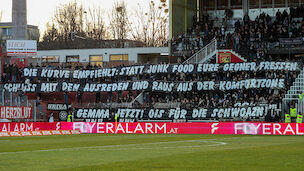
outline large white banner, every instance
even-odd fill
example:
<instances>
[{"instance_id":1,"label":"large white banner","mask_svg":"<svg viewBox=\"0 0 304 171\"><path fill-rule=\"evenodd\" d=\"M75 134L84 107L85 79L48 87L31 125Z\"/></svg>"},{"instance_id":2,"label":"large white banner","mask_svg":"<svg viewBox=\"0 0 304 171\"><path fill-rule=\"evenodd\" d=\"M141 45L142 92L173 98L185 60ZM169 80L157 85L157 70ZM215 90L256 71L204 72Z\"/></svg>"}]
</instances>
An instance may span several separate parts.
<instances>
[{"instance_id":1,"label":"large white banner","mask_svg":"<svg viewBox=\"0 0 304 171\"><path fill-rule=\"evenodd\" d=\"M33 56L37 55L37 41L35 40L7 40L6 43L7 56Z\"/></svg>"},{"instance_id":2,"label":"large white banner","mask_svg":"<svg viewBox=\"0 0 304 171\"><path fill-rule=\"evenodd\" d=\"M198 81L176 82L149 81L145 80L141 81L128 82L100 83L87 83L83 85L79 83L59 82L51 82L29 83L8 83L4 84L4 90L11 92L18 92L21 88L21 91L26 92L60 92L65 91L72 92L76 92L80 91L85 92L115 92L119 91L142 90L158 92L187 92L191 91L216 90L230 90L258 88L275 89L280 89L285 87L285 79L280 79L250 79L235 81Z\"/></svg>"}]
</instances>

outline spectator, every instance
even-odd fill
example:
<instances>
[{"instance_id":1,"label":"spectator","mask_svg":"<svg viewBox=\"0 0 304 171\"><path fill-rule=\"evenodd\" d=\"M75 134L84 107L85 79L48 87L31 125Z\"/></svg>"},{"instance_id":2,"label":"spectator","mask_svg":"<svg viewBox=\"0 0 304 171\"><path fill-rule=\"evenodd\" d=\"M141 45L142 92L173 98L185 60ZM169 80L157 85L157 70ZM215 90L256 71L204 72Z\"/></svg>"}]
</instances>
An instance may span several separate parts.
<instances>
[{"instance_id":1,"label":"spectator","mask_svg":"<svg viewBox=\"0 0 304 171\"><path fill-rule=\"evenodd\" d=\"M83 92L81 91L77 91L77 102L82 104L83 102Z\"/></svg>"},{"instance_id":2,"label":"spectator","mask_svg":"<svg viewBox=\"0 0 304 171\"><path fill-rule=\"evenodd\" d=\"M38 108L40 114L42 114L42 108L40 100L40 98L38 95L35 102L36 104L37 109Z\"/></svg>"},{"instance_id":3,"label":"spectator","mask_svg":"<svg viewBox=\"0 0 304 171\"><path fill-rule=\"evenodd\" d=\"M12 80L15 84L18 74L19 74L19 70L17 65L14 64L12 68Z\"/></svg>"},{"instance_id":4,"label":"spectator","mask_svg":"<svg viewBox=\"0 0 304 171\"><path fill-rule=\"evenodd\" d=\"M68 104L68 92L66 91L63 92L64 104Z\"/></svg>"},{"instance_id":5,"label":"spectator","mask_svg":"<svg viewBox=\"0 0 304 171\"><path fill-rule=\"evenodd\" d=\"M50 123L54 122L54 119L53 114L52 112L49 118L49 122L52 122Z\"/></svg>"},{"instance_id":6,"label":"spectator","mask_svg":"<svg viewBox=\"0 0 304 171\"><path fill-rule=\"evenodd\" d=\"M99 103L101 101L101 97L100 92L96 92L96 103Z\"/></svg>"},{"instance_id":7,"label":"spectator","mask_svg":"<svg viewBox=\"0 0 304 171\"><path fill-rule=\"evenodd\" d=\"M18 93L18 103L20 106L23 102L23 93L24 93L21 88L19 88Z\"/></svg>"}]
</instances>

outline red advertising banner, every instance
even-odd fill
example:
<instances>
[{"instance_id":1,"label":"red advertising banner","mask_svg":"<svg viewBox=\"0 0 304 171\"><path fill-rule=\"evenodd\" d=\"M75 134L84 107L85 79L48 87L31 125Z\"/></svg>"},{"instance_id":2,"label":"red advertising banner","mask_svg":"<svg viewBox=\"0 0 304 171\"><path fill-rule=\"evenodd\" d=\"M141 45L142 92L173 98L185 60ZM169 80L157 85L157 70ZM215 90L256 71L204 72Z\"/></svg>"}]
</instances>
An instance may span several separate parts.
<instances>
[{"instance_id":1,"label":"red advertising banner","mask_svg":"<svg viewBox=\"0 0 304 171\"><path fill-rule=\"evenodd\" d=\"M55 122L51 123L47 122L8 122L4 123L0 123L0 132L16 132L33 131L50 130L61 130L60 123L61 122Z\"/></svg>"},{"instance_id":2,"label":"red advertising banner","mask_svg":"<svg viewBox=\"0 0 304 171\"><path fill-rule=\"evenodd\" d=\"M267 135L304 135L304 124L292 123L270 123L248 122L230 122L208 123L169 123L147 122L136 122L132 123L120 122L116 124L112 122L99 122L95 123L83 122L56 122L52 123L44 122L31 122L27 123L0 123L0 132L2 136L8 135L7 132L15 132L16 136L21 135L21 136L39 134L32 131L45 131L40 133L43 135L68 134L67 131L72 130L78 131L81 133L91 133L112 134L116 133L123 134L236 134Z\"/></svg>"},{"instance_id":3,"label":"red advertising banner","mask_svg":"<svg viewBox=\"0 0 304 171\"><path fill-rule=\"evenodd\" d=\"M148 122L142 123L138 122L132 123L127 123L123 122L116 125L112 122L102 122L98 123L80 122L61 122L61 130L78 130L82 133L93 133L112 134L116 133L127 134L236 134L269 135L304 135L304 124L290 123L269 123L247 122L230 122L208 123L168 123Z\"/></svg>"},{"instance_id":4,"label":"red advertising banner","mask_svg":"<svg viewBox=\"0 0 304 171\"><path fill-rule=\"evenodd\" d=\"M24 107L8 106L0 106L0 110L1 114L0 115L0 119L30 119L32 116L32 108L30 107Z\"/></svg>"},{"instance_id":5,"label":"red advertising banner","mask_svg":"<svg viewBox=\"0 0 304 171\"><path fill-rule=\"evenodd\" d=\"M11 132L0 132L0 137L8 137L25 136L35 136L52 135L65 135L80 134L80 131L76 130L44 130L42 131L27 131Z\"/></svg>"}]
</instances>

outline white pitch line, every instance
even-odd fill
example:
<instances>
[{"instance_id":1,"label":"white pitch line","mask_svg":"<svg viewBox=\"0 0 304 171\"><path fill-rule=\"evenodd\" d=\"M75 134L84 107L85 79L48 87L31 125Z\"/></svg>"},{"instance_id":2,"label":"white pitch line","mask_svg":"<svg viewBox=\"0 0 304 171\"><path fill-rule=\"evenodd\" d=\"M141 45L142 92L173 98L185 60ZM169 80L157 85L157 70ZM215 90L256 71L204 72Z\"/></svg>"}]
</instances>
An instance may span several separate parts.
<instances>
[{"instance_id":1,"label":"white pitch line","mask_svg":"<svg viewBox=\"0 0 304 171\"><path fill-rule=\"evenodd\" d=\"M226 142L214 141L213 142L219 143L217 144L211 144L206 146L213 146L226 145L227 143Z\"/></svg>"},{"instance_id":2,"label":"white pitch line","mask_svg":"<svg viewBox=\"0 0 304 171\"><path fill-rule=\"evenodd\" d=\"M27 151L7 152L0 152L0 155L9 154L18 154L34 152L43 152L62 151L76 150L87 149L108 150L112 151L115 150L121 150L140 149L145 149L143 150L152 149L161 149L180 148L192 148L206 146L214 146L225 145L228 143L217 141L213 141L217 139L203 139L199 140L195 140L177 141L162 142L148 143L135 144L117 145L95 146L87 147L79 147L65 148L53 149L39 150ZM214 144L199 145L187 146L179 146L171 147L167 146L163 147L156 147L150 148L152 147L141 147L144 145L148 145L167 144L180 143L184 143L187 142L199 142L216 143ZM124 147L122 148L117 148L119 147Z\"/></svg>"}]
</instances>

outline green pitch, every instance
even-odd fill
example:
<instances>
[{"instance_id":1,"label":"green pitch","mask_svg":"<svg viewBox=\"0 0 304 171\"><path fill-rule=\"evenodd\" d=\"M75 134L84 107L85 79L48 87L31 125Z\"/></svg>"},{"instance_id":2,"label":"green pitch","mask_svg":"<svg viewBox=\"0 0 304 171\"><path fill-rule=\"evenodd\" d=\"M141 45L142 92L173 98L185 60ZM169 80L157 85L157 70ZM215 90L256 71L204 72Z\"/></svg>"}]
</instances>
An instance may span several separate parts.
<instances>
[{"instance_id":1,"label":"green pitch","mask_svg":"<svg viewBox=\"0 0 304 171\"><path fill-rule=\"evenodd\" d=\"M304 136L251 136L207 135L95 135L40 136L42 137L22 137L0 138L0 170L104 170L208 170L303 170L304 152Z\"/></svg>"}]
</instances>

